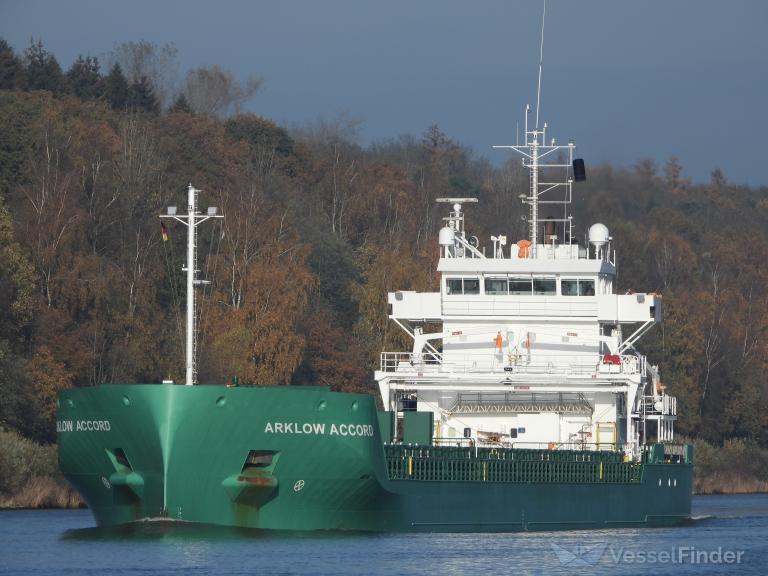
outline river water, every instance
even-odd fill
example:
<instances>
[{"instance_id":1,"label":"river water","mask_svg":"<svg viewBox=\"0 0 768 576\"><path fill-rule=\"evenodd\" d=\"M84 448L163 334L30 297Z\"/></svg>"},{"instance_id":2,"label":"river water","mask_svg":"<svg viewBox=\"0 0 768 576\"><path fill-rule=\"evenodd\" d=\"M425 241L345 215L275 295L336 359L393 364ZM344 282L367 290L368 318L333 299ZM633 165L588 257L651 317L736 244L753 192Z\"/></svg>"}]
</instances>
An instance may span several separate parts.
<instances>
[{"instance_id":1,"label":"river water","mask_svg":"<svg viewBox=\"0 0 768 576\"><path fill-rule=\"evenodd\" d=\"M694 497L694 516L699 518L684 528L508 534L411 534L303 533L277 534L246 530L147 523L132 529L97 529L88 510L0 511L0 574L38 575L67 574L155 575L160 574L401 574L620 574L684 575L691 574L768 574L768 494Z\"/></svg>"}]
</instances>

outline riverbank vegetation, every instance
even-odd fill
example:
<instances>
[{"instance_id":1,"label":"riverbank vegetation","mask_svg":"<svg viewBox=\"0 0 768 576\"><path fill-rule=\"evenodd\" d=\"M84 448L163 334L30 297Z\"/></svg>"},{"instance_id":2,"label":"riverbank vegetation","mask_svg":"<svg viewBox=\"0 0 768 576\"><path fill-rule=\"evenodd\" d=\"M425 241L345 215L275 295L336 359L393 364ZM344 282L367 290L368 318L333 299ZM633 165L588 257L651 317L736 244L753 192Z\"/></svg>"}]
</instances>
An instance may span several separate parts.
<instances>
[{"instance_id":1,"label":"riverbank vegetation","mask_svg":"<svg viewBox=\"0 0 768 576\"><path fill-rule=\"evenodd\" d=\"M56 445L40 445L14 432L0 429L0 508L73 508L82 506L81 498L67 483L58 469Z\"/></svg>"},{"instance_id":2,"label":"riverbank vegetation","mask_svg":"<svg viewBox=\"0 0 768 576\"><path fill-rule=\"evenodd\" d=\"M0 39L0 319L0 425L40 444L54 443L56 393L66 387L183 378L183 278L184 234L170 223L166 242L157 217L169 205L183 206L188 182L202 190L201 206L216 205L225 218L200 229L201 275L212 282L200 292L200 381L286 385L305 383L376 393L371 376L382 350L408 349L402 334L386 317L386 291L437 289L437 235L443 215L434 198L454 196L480 198L466 213L471 231L487 245L492 234L505 234L513 241L527 236L518 195L527 191L526 175L515 158L498 167L477 156L435 126L414 128L424 132L360 146L355 121L345 116L290 130L254 113L242 113L242 105L259 92L260 78L237 79L219 66L194 69L180 83L173 80L174 49L141 42L118 46L108 57L105 71L96 57L82 56L66 72L39 41L19 53ZM715 166L707 183L691 183L674 156L662 166L641 158L634 167L591 166L587 182L576 186L572 209L579 239L592 222L602 221L611 229L618 258L619 289L663 292L664 322L639 344L652 363L659 364L667 391L678 398L678 432L699 440L700 488L726 486L727 468L715 465L722 453L736 470L750 470L759 483L768 480L765 467L750 469L757 451L768 449L768 265L768 188L735 185Z\"/></svg>"},{"instance_id":3,"label":"riverbank vegetation","mask_svg":"<svg viewBox=\"0 0 768 576\"><path fill-rule=\"evenodd\" d=\"M721 447L714 446L703 440L694 441L694 472L693 493L698 494L732 494L762 492L768 492L768 450L762 448L753 442L740 439L727 439Z\"/></svg>"}]
</instances>

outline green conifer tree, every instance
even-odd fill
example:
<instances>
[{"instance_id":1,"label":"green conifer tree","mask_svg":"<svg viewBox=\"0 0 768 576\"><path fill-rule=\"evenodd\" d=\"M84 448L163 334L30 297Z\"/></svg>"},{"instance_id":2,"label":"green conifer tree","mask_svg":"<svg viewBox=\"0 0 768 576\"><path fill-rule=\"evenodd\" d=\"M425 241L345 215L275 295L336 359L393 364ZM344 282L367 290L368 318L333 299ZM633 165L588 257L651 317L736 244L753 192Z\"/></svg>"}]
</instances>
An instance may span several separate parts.
<instances>
[{"instance_id":1,"label":"green conifer tree","mask_svg":"<svg viewBox=\"0 0 768 576\"><path fill-rule=\"evenodd\" d=\"M104 97L112 108L119 110L125 108L128 103L129 95L129 85L125 77L119 64L113 65L104 81Z\"/></svg>"},{"instance_id":2,"label":"green conifer tree","mask_svg":"<svg viewBox=\"0 0 768 576\"><path fill-rule=\"evenodd\" d=\"M183 93L180 93L173 103L169 110L171 112L179 112L191 114L192 112L191 106Z\"/></svg>"},{"instance_id":3,"label":"green conifer tree","mask_svg":"<svg viewBox=\"0 0 768 576\"><path fill-rule=\"evenodd\" d=\"M142 76L138 81L133 83L129 88L128 107L135 110L144 112L155 113L159 113L159 103L155 95L149 80L146 76Z\"/></svg>"},{"instance_id":4,"label":"green conifer tree","mask_svg":"<svg viewBox=\"0 0 768 576\"><path fill-rule=\"evenodd\" d=\"M97 58L89 56L85 57L81 55L73 64L66 75L67 88L68 92L84 100L95 100L101 97L104 89L103 80L100 74L100 68Z\"/></svg>"},{"instance_id":5,"label":"green conifer tree","mask_svg":"<svg viewBox=\"0 0 768 576\"><path fill-rule=\"evenodd\" d=\"M21 87L23 79L24 70L20 59L18 58L13 49L3 38L0 38L0 89L6 89L13 90Z\"/></svg>"},{"instance_id":6,"label":"green conifer tree","mask_svg":"<svg viewBox=\"0 0 768 576\"><path fill-rule=\"evenodd\" d=\"M44 48L41 41L35 42L32 40L29 47L24 51L25 79L25 85L28 90L46 90L56 94L62 92L64 85L64 77L60 66L55 57Z\"/></svg>"}]
</instances>

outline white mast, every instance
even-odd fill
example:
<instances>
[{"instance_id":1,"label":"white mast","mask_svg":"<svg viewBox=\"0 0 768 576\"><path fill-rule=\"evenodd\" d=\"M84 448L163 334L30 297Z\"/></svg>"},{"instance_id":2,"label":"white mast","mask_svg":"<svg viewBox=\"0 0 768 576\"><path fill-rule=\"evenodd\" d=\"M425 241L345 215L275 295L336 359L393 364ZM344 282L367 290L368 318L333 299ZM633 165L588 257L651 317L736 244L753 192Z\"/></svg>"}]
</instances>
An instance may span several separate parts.
<instances>
[{"instance_id":1,"label":"white mast","mask_svg":"<svg viewBox=\"0 0 768 576\"><path fill-rule=\"evenodd\" d=\"M187 226L187 255L186 268L181 269L186 271L186 335L185 358L186 372L185 385L195 385L197 371L196 360L196 322L194 285L206 284L208 281L196 279L197 269L196 257L197 249L197 226L210 218L223 218L223 215L216 215L217 207L209 207L205 216L197 211L197 195L200 191L188 184L188 211L186 215L176 215L176 207L168 207L166 216L161 214L160 218L171 218L183 223Z\"/></svg>"},{"instance_id":2,"label":"white mast","mask_svg":"<svg viewBox=\"0 0 768 576\"><path fill-rule=\"evenodd\" d=\"M526 106L526 122L525 136L526 140L524 145L511 145L493 146L493 148L514 150L523 156L523 166L529 170L530 183L528 195L521 195L519 199L530 207L528 217L530 246L529 258L537 258L539 227L539 204L566 205L571 204L573 178L570 172L572 168L575 145L571 141L564 145L557 145L553 138L550 144L545 143L547 126L545 122L542 130L535 129L529 130L527 126L527 116L530 108ZM562 225L565 232L564 236L570 236L571 220L564 214L563 217L545 217L545 219ZM561 179L549 177L545 182L540 180L541 169L560 169L566 171ZM559 198L553 197L554 191L564 189L565 193ZM565 153L565 158L553 154L558 152ZM551 193L542 200L541 196L549 192Z\"/></svg>"},{"instance_id":3,"label":"white mast","mask_svg":"<svg viewBox=\"0 0 768 576\"><path fill-rule=\"evenodd\" d=\"M538 245L539 203L570 205L572 194L572 178L570 172L573 161L574 144L570 142L566 145L556 145L553 138L548 146L546 139L547 125L545 121L541 130L539 128L541 84L543 64L544 32L546 9L546 0L544 0L541 25L539 64L535 118L535 127L529 131L528 120L530 106L526 104L524 121L525 129L525 143L512 146L493 146L493 148L501 148L512 149L523 156L523 166L529 169L530 180L529 195L519 195L522 202L529 205L529 214L528 218L530 247L528 253L530 258L537 259ZM540 170L549 168L564 168L566 172L563 180L540 182ZM561 223L564 231L562 241L572 233L570 219L564 213L563 218L547 217L548 221ZM553 199L551 194L544 200L539 199L544 193L565 187L564 199ZM545 157L559 151L567 152L567 163L556 157L554 161L547 159L542 162Z\"/></svg>"}]
</instances>

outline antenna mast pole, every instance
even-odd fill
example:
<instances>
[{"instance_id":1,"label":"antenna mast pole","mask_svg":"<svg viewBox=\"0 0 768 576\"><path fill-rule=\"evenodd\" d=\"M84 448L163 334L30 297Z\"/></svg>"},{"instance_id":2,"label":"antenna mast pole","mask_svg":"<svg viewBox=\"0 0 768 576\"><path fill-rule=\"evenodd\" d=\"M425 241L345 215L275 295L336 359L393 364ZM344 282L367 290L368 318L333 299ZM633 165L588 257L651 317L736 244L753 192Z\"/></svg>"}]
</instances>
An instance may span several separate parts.
<instances>
[{"instance_id":1,"label":"antenna mast pole","mask_svg":"<svg viewBox=\"0 0 768 576\"><path fill-rule=\"evenodd\" d=\"M540 52L535 119L535 126L529 130L528 117L531 111L530 106L526 104L524 118L525 141L521 146L518 142L513 146L506 145L492 147L514 150L523 157L522 165L529 170L530 184L528 195L519 195L523 203L529 205L528 223L530 244L527 257L537 259L538 245L539 204L570 204L572 196L572 178L569 172L572 166L574 145L571 141L566 145L556 145L554 139L548 144L546 138L548 123L544 122L543 127L539 130L539 115L543 58L544 30L546 11L546 0L543 0L543 9L541 25ZM540 170L554 168L566 169L564 181L540 181ZM563 200L539 199L543 194L565 186L566 195ZM563 224L564 236L572 237L572 224L569 217L565 216L560 219L548 218L551 221ZM567 151L567 163L558 159L552 160L552 155L559 151Z\"/></svg>"},{"instance_id":2,"label":"antenna mast pole","mask_svg":"<svg viewBox=\"0 0 768 576\"><path fill-rule=\"evenodd\" d=\"M535 259L537 255L538 208L539 178L539 171L538 130L536 129L531 133L531 137L529 142L530 158L529 171L530 169L530 192L528 202L530 207L529 224L529 239L531 243L530 250L531 257ZM538 106L537 108L537 123L538 121Z\"/></svg>"},{"instance_id":3,"label":"antenna mast pole","mask_svg":"<svg viewBox=\"0 0 768 576\"><path fill-rule=\"evenodd\" d=\"M200 191L188 184L187 215L176 215L176 207L169 207L166 214L159 217L164 218L171 218L187 225L187 250L186 270L186 331L185 354L185 385L192 385L196 383L197 370L196 359L196 319L194 286L209 283L208 281L196 279L197 269L197 226L211 218L223 218L223 214L218 216L216 207L209 207L205 215L199 213L197 209L197 196Z\"/></svg>"},{"instance_id":4,"label":"antenna mast pole","mask_svg":"<svg viewBox=\"0 0 768 576\"><path fill-rule=\"evenodd\" d=\"M541 29L540 42L540 55L537 90L536 115L536 122L535 126L538 130L539 122L540 95L541 93L541 83L543 64L544 31L546 11L546 0L543 0L543 8Z\"/></svg>"},{"instance_id":5,"label":"antenna mast pole","mask_svg":"<svg viewBox=\"0 0 768 576\"><path fill-rule=\"evenodd\" d=\"M196 378L196 353L195 338L196 330L195 297L194 285L197 268L196 264L196 239L197 195L198 191L190 183L188 187L187 244L186 285L186 327L185 364L186 370L185 385L194 385Z\"/></svg>"}]
</instances>

